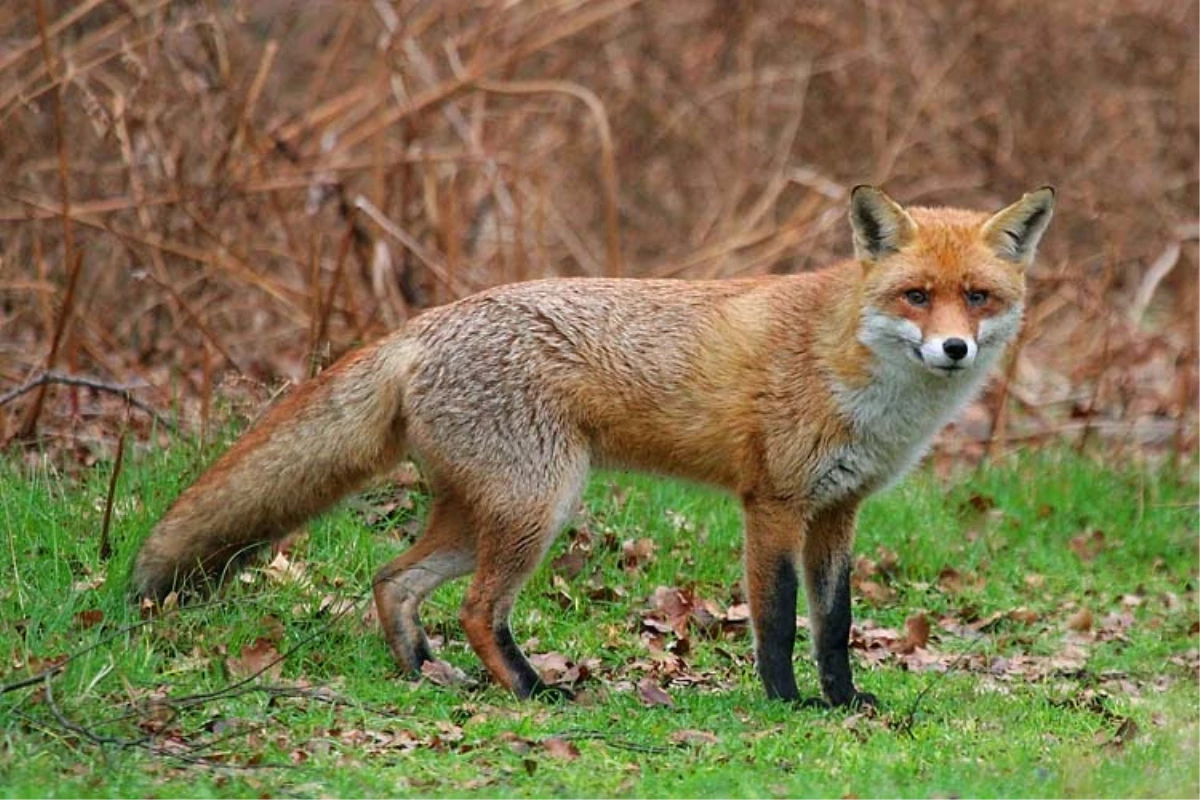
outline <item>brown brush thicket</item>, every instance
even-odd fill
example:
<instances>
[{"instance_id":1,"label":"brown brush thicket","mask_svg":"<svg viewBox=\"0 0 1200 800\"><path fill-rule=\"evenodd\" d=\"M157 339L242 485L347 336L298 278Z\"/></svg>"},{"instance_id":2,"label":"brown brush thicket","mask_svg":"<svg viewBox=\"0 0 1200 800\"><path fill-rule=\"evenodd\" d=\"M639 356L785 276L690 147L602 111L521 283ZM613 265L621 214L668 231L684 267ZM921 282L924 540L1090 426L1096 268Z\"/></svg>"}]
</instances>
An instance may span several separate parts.
<instances>
[{"instance_id":1,"label":"brown brush thicket","mask_svg":"<svg viewBox=\"0 0 1200 800\"><path fill-rule=\"evenodd\" d=\"M1032 280L1033 300L1019 353L982 402L956 427L955 452L980 452L1048 438L1189 451L1197 444L1197 4L1175 0L732 2L724 0L346 0L30 0L0 5L0 439L67 443L88 455L106 449L125 425L145 433L158 410L197 430L232 386L300 379L357 343L379 335L419 310L494 284L548 275L729 276L811 269L850 252L844 213L849 186L877 182L903 202L998 207L1041 183L1059 188L1059 212Z\"/></svg>"}]
</instances>

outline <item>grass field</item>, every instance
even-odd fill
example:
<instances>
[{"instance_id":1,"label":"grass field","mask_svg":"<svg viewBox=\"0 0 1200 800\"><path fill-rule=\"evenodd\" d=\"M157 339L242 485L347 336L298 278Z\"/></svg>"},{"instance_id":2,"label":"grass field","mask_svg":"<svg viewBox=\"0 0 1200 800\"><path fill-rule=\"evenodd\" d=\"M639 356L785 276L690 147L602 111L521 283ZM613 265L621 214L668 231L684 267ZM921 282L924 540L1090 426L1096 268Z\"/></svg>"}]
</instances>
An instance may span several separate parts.
<instances>
[{"instance_id":1,"label":"grass field","mask_svg":"<svg viewBox=\"0 0 1200 800\"><path fill-rule=\"evenodd\" d=\"M212 601L145 618L125 598L128 564L138 541L213 452L180 444L127 460L115 485L112 559L100 560L100 536L110 473L100 466L80 482L8 458L0 469L0 794L7 796L389 796L1198 796L1197 514L1195 468L1107 467L1062 451L1033 452L946 483L923 471L864 508L857 548L854 651L858 684L882 699L878 713L800 710L766 700L755 678L740 582L740 537L737 505L719 493L661 480L606 473L593 478L583 513L524 591L513 618L513 631L549 679L574 684L581 698L568 706L518 702L488 683L455 621L463 583L444 588L427 604L424 619L448 667L416 680L396 673L364 595L374 569L403 547L427 501L416 483L402 480L362 495L315 523L269 565L240 574ZM802 687L817 690L805 632L795 659ZM19 683L56 666L44 679Z\"/></svg>"}]
</instances>

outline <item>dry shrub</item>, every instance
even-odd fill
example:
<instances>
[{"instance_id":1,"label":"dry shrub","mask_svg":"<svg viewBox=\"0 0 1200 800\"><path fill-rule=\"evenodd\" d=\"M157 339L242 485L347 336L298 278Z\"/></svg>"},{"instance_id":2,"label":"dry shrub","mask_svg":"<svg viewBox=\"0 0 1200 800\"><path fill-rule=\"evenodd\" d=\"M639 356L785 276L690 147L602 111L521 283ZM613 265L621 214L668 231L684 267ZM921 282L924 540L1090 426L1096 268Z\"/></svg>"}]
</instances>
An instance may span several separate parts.
<instances>
[{"instance_id":1,"label":"dry shrub","mask_svg":"<svg viewBox=\"0 0 1200 800\"><path fill-rule=\"evenodd\" d=\"M1077 440L1195 449L1197 397L1197 6L1173 1L770 2L591 0L396 2L33 0L0 7L0 382L15 388L49 370L134 388L139 398L162 409L181 402L186 423L207 422L219 376L293 380L428 306L498 283L549 275L730 276L809 269L849 253L845 194L857 182L880 183L903 202L998 207L1039 184L1057 184L1061 208L1035 272L1026 334L1006 376L957 427L957 453L1070 434ZM118 394L50 383L16 397L1 391L0 438L54 432L92 452L124 418ZM129 422L143 432L150 418L135 412Z\"/></svg>"}]
</instances>

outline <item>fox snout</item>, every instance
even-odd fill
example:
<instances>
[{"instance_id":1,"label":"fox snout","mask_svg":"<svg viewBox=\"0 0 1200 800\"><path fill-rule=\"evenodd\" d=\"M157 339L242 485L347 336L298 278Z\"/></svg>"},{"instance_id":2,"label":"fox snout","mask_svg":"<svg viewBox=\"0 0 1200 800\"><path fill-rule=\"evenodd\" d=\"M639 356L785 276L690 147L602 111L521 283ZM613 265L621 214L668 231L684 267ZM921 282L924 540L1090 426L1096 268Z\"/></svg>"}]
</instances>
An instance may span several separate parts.
<instances>
[{"instance_id":1,"label":"fox snout","mask_svg":"<svg viewBox=\"0 0 1200 800\"><path fill-rule=\"evenodd\" d=\"M978 345L974 337L951 336L947 337L934 336L925 338L919 346L914 348L915 354L923 364L940 373L948 373L970 368L974 364L978 351Z\"/></svg>"}]
</instances>

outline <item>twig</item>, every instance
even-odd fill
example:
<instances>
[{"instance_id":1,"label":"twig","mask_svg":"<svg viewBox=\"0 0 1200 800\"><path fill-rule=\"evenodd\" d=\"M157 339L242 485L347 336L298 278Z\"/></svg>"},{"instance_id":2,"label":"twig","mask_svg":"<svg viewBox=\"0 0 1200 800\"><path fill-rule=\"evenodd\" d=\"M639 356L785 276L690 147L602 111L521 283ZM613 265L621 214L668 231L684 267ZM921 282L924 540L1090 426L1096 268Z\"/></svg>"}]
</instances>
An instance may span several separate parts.
<instances>
[{"instance_id":1,"label":"twig","mask_svg":"<svg viewBox=\"0 0 1200 800\"><path fill-rule=\"evenodd\" d=\"M123 462L125 443L130 414L131 405L127 404L126 411L119 436L106 497L103 516L98 556L101 562L107 562L111 559L112 553L110 534L112 511L114 504L116 486Z\"/></svg>"},{"instance_id":2,"label":"twig","mask_svg":"<svg viewBox=\"0 0 1200 800\"><path fill-rule=\"evenodd\" d=\"M243 733L237 732L189 745L185 751L168 750L154 743L154 734L133 739L104 735L69 718L58 705L53 695L52 678L64 670L67 664L96 648L141 627L166 619L168 614L143 620L121 628L67 657L64 661L27 678L0 687L0 695L40 683L43 687L46 706L59 726L102 748L113 746L123 749L145 748L151 755L165 757L193 765L227 769L285 769L293 766L282 763L239 764L217 763L196 754ZM224 699L252 692L263 692L276 696L302 696L334 704L352 704L335 694L293 687L257 685L251 683L266 671L290 656L319 636L324 635L334 623L358 609L369 590L365 590L356 597L354 602L331 616L325 624L252 674L221 690L172 699L161 704L176 718L182 709L216 699ZM232 601L223 600L187 606L190 611ZM101 727L128 718L127 714L100 722ZM17 710L19 716L33 724L42 724Z\"/></svg>"},{"instance_id":3,"label":"twig","mask_svg":"<svg viewBox=\"0 0 1200 800\"><path fill-rule=\"evenodd\" d=\"M133 390L143 387L132 385L114 384L88 377L71 375L49 370L20 386L0 395L0 407L40 387L55 384L83 387L115 394L126 400L130 405L139 409L151 416L156 422L174 433L178 430L176 425L152 407L132 395Z\"/></svg>"},{"instance_id":4,"label":"twig","mask_svg":"<svg viewBox=\"0 0 1200 800\"><path fill-rule=\"evenodd\" d=\"M353 207L366 215L387 233L418 257L454 296L460 296L465 293L464 288L449 272L437 256L428 250L413 237L394 223L365 196L360 195L355 198Z\"/></svg>"},{"instance_id":5,"label":"twig","mask_svg":"<svg viewBox=\"0 0 1200 800\"><path fill-rule=\"evenodd\" d=\"M60 662L48 667L29 677L7 684L0 685L0 695L21 689L39 682L48 675L55 675L64 670L68 664L94 650L128 634L140 628L145 627L184 612L195 612L216 607L234 602L243 602L248 598L244 596L236 599L228 598L210 600L205 602L193 603L185 607L177 607L169 613L147 618L118 628L91 644L70 654Z\"/></svg>"},{"instance_id":6,"label":"twig","mask_svg":"<svg viewBox=\"0 0 1200 800\"><path fill-rule=\"evenodd\" d=\"M232 697L251 691L258 691L256 687L251 686L253 681L303 648L318 637L327 634L332 625L358 608L369 589L358 594L353 603L333 614L327 622L311 633L252 673L241 679L220 689L209 692L196 694L174 699L168 704L175 708L191 707L211 700Z\"/></svg>"},{"instance_id":7,"label":"twig","mask_svg":"<svg viewBox=\"0 0 1200 800\"><path fill-rule=\"evenodd\" d=\"M900 723L898 727L899 732L912 738L913 734L912 729L915 722L915 716L919 709L920 704L933 687L948 674L956 669L968 656L972 655L979 642L973 643L946 667L945 671L935 674L920 691Z\"/></svg>"},{"instance_id":8,"label":"twig","mask_svg":"<svg viewBox=\"0 0 1200 800\"><path fill-rule=\"evenodd\" d=\"M611 747L636 752L655 754L663 754L670 753L682 745L672 747L660 745L650 745L614 737L607 733L601 731L585 729L579 729L551 735L545 738L557 738L566 741L585 741L589 740L600 741Z\"/></svg>"},{"instance_id":9,"label":"twig","mask_svg":"<svg viewBox=\"0 0 1200 800\"><path fill-rule=\"evenodd\" d=\"M1182 242L1200 238L1200 222L1194 222L1177 228L1177 238L1169 242L1160 255L1155 259L1146 272L1128 312L1129 318L1134 325L1139 325L1162 280L1175 268L1182 252Z\"/></svg>"}]
</instances>

